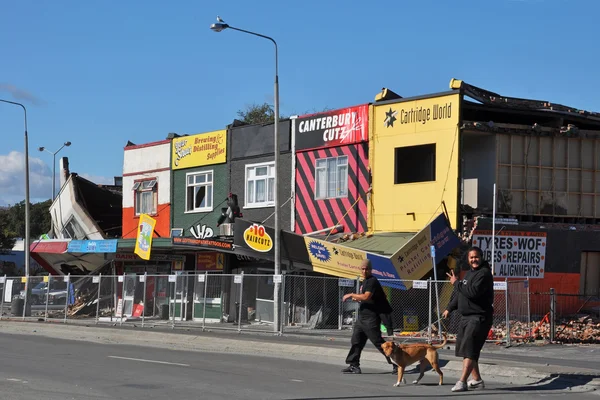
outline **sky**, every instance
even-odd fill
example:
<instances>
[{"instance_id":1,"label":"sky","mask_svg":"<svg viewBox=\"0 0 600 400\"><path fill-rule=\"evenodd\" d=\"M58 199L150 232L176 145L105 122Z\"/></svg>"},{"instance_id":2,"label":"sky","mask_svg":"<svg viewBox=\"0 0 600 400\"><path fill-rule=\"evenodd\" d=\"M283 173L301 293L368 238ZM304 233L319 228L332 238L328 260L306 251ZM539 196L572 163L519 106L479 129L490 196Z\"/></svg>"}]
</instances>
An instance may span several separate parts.
<instances>
[{"instance_id":1,"label":"sky","mask_svg":"<svg viewBox=\"0 0 600 400\"><path fill-rule=\"evenodd\" d=\"M61 150L55 158L68 157L71 171L97 183L112 183L113 177L122 175L124 147L128 141L139 144L165 139L170 132L191 134L223 129L237 117L237 111L251 104L273 103L274 49L269 41L231 30L215 33L208 28L220 16L231 26L271 36L278 42L281 115L290 115L367 103L385 86L404 97L447 91L452 77L506 96L545 100L591 111L600 111L597 40L600 35L600 0L510 0L328 1L180 1L170 3L156 0L132 1L19 0L0 3L0 99L21 102L26 106L29 138L31 202L47 201L52 195L52 154L38 151L40 145L56 152L66 140L73 144ZM24 200L24 121L22 108L0 102L0 207Z\"/></svg>"}]
</instances>

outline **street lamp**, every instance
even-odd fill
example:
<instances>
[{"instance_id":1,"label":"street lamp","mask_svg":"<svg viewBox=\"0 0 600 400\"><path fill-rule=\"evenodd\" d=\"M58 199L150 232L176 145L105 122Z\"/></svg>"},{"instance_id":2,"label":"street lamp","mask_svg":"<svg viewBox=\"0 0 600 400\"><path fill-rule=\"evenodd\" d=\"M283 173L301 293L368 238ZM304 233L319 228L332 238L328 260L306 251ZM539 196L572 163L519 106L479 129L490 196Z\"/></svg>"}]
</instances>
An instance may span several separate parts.
<instances>
[{"instance_id":1,"label":"street lamp","mask_svg":"<svg viewBox=\"0 0 600 400\"><path fill-rule=\"evenodd\" d=\"M29 157L28 142L27 119L27 113L26 108L23 104L6 100L0 99L1 102L19 106L24 110L24 130L25 152L25 242L24 246L25 260L25 274L26 278L25 285L25 293L24 316L27 309L27 300L29 296L29 291L30 287L29 283L30 263L30 202L29 179Z\"/></svg>"},{"instance_id":2,"label":"street lamp","mask_svg":"<svg viewBox=\"0 0 600 400\"><path fill-rule=\"evenodd\" d=\"M45 151L53 155L53 170L52 189L52 201L54 201L56 195L55 194L56 169L56 159L55 161L56 156L65 146L68 147L71 145L71 141L66 141L57 151L53 152L49 150L42 146L37 149L41 152Z\"/></svg>"},{"instance_id":3,"label":"street lamp","mask_svg":"<svg viewBox=\"0 0 600 400\"><path fill-rule=\"evenodd\" d=\"M226 29L229 29L260 37L271 41L275 46L275 69L274 92L274 165L275 172L274 183L274 228L275 232L274 245L274 275L281 275L280 244L279 209L278 179L279 173L278 169L279 159L279 139L278 134L279 112L279 95L278 72L278 49L276 41L271 37L245 30L233 27L227 24L217 15L217 23L211 24L210 29L216 32L220 32ZM274 279L274 329L277 334L279 331L279 288L280 282Z\"/></svg>"}]
</instances>

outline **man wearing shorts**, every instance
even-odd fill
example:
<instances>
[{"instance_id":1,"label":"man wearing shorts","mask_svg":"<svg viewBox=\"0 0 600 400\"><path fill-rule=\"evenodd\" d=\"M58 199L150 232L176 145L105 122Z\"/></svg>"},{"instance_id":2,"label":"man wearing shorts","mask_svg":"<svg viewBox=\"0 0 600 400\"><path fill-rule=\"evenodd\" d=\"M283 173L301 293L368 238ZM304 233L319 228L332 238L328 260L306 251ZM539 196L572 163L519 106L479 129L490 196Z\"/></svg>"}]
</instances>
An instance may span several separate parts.
<instances>
[{"instance_id":1,"label":"man wearing shorts","mask_svg":"<svg viewBox=\"0 0 600 400\"><path fill-rule=\"evenodd\" d=\"M471 247L467 254L468 263L471 268L466 274L463 280L458 280L453 271L447 274L455 290L455 295L441 316L446 319L451 311L458 310L461 315L460 323L456 341L455 356L463 358L463 368L461 378L452 389L453 392L459 392L466 391L470 388L484 388L484 383L481 377L478 364L479 356L493 322L493 301L494 297L493 282L493 277L488 263L482 259L482 250L477 247ZM471 374L473 379L466 382Z\"/></svg>"}]
</instances>

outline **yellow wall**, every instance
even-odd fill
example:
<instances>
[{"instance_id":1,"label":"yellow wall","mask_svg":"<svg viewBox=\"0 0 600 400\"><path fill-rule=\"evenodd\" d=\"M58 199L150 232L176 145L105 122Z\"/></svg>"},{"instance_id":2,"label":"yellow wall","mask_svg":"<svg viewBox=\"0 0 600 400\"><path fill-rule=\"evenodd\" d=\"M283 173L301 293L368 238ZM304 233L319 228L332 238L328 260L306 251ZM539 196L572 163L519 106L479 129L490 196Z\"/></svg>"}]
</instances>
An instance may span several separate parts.
<instances>
[{"instance_id":1,"label":"yellow wall","mask_svg":"<svg viewBox=\"0 0 600 400\"><path fill-rule=\"evenodd\" d=\"M458 93L439 97L418 100L372 105L371 110L370 166L372 171L372 182L373 192L370 199L369 216L370 231L385 231L416 232L425 227L430 220L443 210L441 200L445 201L453 229L457 226L458 173L459 157L458 153L459 137L459 114L460 98ZM395 148L436 143L436 181L419 183L395 184ZM451 112L440 118L439 107L446 106ZM415 218L406 214L415 212Z\"/></svg>"}]
</instances>

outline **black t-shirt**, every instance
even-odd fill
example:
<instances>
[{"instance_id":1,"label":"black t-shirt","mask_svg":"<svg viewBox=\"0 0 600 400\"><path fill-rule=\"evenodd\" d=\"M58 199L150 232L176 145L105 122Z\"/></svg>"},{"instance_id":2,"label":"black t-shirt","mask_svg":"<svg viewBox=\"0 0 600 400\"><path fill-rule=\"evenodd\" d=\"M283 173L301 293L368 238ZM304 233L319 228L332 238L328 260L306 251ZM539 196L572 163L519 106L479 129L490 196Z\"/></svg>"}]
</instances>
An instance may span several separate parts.
<instances>
[{"instance_id":1,"label":"black t-shirt","mask_svg":"<svg viewBox=\"0 0 600 400\"><path fill-rule=\"evenodd\" d=\"M359 311L359 318L364 319L368 319L376 317L382 314L392 313L392 309L386 297L382 287L377 278L371 276L368 278L364 279L360 286L359 294L363 294L366 292L371 292L372 296L369 300L360 302Z\"/></svg>"}]
</instances>

